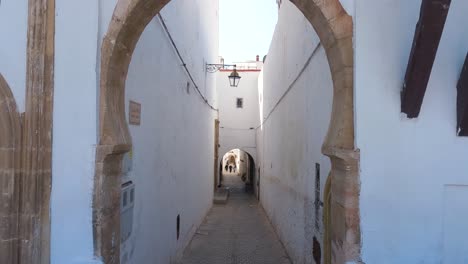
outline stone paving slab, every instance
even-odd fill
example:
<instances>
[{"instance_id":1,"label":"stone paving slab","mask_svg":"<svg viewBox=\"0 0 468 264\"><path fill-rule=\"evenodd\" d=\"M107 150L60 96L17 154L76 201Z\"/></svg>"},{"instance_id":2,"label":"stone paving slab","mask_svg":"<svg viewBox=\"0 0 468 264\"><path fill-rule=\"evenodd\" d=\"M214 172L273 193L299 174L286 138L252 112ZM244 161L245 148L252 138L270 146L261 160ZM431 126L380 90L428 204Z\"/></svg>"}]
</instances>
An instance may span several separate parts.
<instances>
[{"instance_id":1,"label":"stone paving slab","mask_svg":"<svg viewBox=\"0 0 468 264\"><path fill-rule=\"evenodd\" d=\"M267 218L263 210L257 201L252 195L248 194L241 188L230 188L230 196L226 205L221 205L215 204L212 208L201 226L186 249L181 264L291 264L284 249Z\"/></svg>"}]
</instances>

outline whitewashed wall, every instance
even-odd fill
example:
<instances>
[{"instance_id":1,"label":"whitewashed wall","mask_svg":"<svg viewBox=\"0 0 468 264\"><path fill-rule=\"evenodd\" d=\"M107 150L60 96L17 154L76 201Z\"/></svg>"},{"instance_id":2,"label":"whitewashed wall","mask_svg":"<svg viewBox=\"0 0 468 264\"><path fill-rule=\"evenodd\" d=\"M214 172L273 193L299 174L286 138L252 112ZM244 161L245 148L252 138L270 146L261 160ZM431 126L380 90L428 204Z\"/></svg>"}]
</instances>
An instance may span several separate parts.
<instances>
[{"instance_id":1,"label":"whitewashed wall","mask_svg":"<svg viewBox=\"0 0 468 264\"><path fill-rule=\"evenodd\" d=\"M260 200L289 254L294 263L314 263L312 257L312 242L315 235L320 242L322 240L321 215L315 215L315 162L321 165L321 185L322 191L330 169L329 159L321 154L321 148L328 126L331 113L332 91L331 75L325 53L312 27L299 10L288 1L283 1L279 13L279 20L273 38L263 71L263 79L259 80L259 98L261 103L260 110L265 123L257 131L258 161L260 165ZM316 216L319 221L319 229L314 228Z\"/></svg>"},{"instance_id":2,"label":"whitewashed wall","mask_svg":"<svg viewBox=\"0 0 468 264\"><path fill-rule=\"evenodd\" d=\"M0 72L6 80L12 91L18 107L18 112L24 112L25 104L26 78L26 54L27 40L28 0L2 0L0 3L0 35L2 36L0 42Z\"/></svg>"},{"instance_id":3,"label":"whitewashed wall","mask_svg":"<svg viewBox=\"0 0 468 264\"><path fill-rule=\"evenodd\" d=\"M142 103L142 127L130 127L134 145L134 180L136 184L137 204L135 210L135 225L132 249L134 263L169 263L176 260L210 206L213 186L213 165L214 123L215 113L208 108L191 85L189 95L186 91L189 80L158 21L152 21L139 43L129 71L127 97ZM95 154L97 139L98 119L100 46L116 4L117 0L83 1L74 3L63 0L57 0L55 72L52 208L52 236L51 241L52 263L100 263L93 258L92 200ZM215 75L205 74L205 62L216 62L218 54L218 5L216 0L174 0L161 12L198 86L211 104L215 103ZM175 234L177 213L181 215L181 236L177 243Z\"/></svg>"},{"instance_id":4,"label":"whitewashed wall","mask_svg":"<svg viewBox=\"0 0 468 264\"><path fill-rule=\"evenodd\" d=\"M159 21L154 19L144 32L133 57L127 81L126 99L142 103L142 126L130 126L133 143L133 170L131 178L136 185L136 200L133 234L131 238L130 263L172 263L177 260L211 206L213 191L214 120L217 113L208 107L197 93L184 70ZM217 42L217 32L203 25L183 34L175 34L175 42L181 50L191 49L198 44ZM212 25L217 23L217 1L197 1L199 6L206 6L200 12L206 16L210 16ZM212 50L207 53L192 51L186 55L194 60L215 60L218 50ZM171 23L193 24L194 15L182 18L168 14L163 16ZM196 81L205 82L202 64L197 64L198 68L190 65L189 70L196 69L201 71L194 71ZM176 240L176 219L179 214L181 220L180 239ZM206 30L211 30L211 34L198 40L195 35L204 34ZM206 85L206 90L215 90L213 85ZM191 84L187 93L187 82Z\"/></svg>"},{"instance_id":5,"label":"whitewashed wall","mask_svg":"<svg viewBox=\"0 0 468 264\"><path fill-rule=\"evenodd\" d=\"M95 147L97 140L97 104L98 78L97 71L99 67L97 54L98 48L98 2L94 0L74 1L56 0L55 75L53 127L52 174L51 212L51 263L93 263L92 200L95 154Z\"/></svg>"},{"instance_id":6,"label":"whitewashed wall","mask_svg":"<svg viewBox=\"0 0 468 264\"><path fill-rule=\"evenodd\" d=\"M464 0L453 0L451 6L419 118L410 120L400 113L400 94L422 0L407 1L403 0L357 0L356 5L356 79L356 142L361 151L361 225L363 244L363 259L365 263L391 264L396 263L448 263L453 264L468 263L468 224L467 218L468 182L468 138L456 137L456 86L468 48L468 18L466 14L468 2Z\"/></svg>"},{"instance_id":7,"label":"whitewashed wall","mask_svg":"<svg viewBox=\"0 0 468 264\"><path fill-rule=\"evenodd\" d=\"M251 154L254 159L256 158L255 128L259 126L259 114L258 93L257 91L259 71L239 71L241 78L238 87L230 87L228 76L232 73L230 71L217 72L217 84L216 84L218 95L219 114L220 128L220 138L219 161L227 151L238 148ZM243 108L237 108L236 103L236 98L243 98Z\"/></svg>"}]
</instances>

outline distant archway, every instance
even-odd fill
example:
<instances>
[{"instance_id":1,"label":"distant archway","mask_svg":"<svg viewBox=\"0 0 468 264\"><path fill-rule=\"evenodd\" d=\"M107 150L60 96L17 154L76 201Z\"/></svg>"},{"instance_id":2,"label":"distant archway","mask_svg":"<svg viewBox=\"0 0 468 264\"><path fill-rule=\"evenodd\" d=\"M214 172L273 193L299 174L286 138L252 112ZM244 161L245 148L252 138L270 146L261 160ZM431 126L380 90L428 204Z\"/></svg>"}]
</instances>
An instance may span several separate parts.
<instances>
[{"instance_id":1,"label":"distant archway","mask_svg":"<svg viewBox=\"0 0 468 264\"><path fill-rule=\"evenodd\" d=\"M125 117L124 100L125 82L131 58L137 42L146 26L153 18L170 0L119 0L101 47L100 112L99 142L96 153L95 185L93 203L93 223L95 254L103 259L105 263L119 263L119 237L120 216L119 212L121 165L122 155L131 149L131 139ZM321 151L330 158L332 165L331 174L331 210L330 239L336 246L336 254L344 254L345 261L357 261L360 257L359 183L358 170L359 155L354 145L353 66L353 19L346 13L339 0L289 0L295 4L313 26L326 52L332 76L334 89L332 115L327 136Z\"/></svg>"},{"instance_id":2,"label":"distant archway","mask_svg":"<svg viewBox=\"0 0 468 264\"><path fill-rule=\"evenodd\" d=\"M242 149L233 149L223 154L220 163L221 168L219 176L221 186L225 185L224 179L227 178L226 175L231 175L233 174L239 176L241 181L245 184L246 191L254 191L255 169L255 163L254 159L250 153Z\"/></svg>"}]
</instances>

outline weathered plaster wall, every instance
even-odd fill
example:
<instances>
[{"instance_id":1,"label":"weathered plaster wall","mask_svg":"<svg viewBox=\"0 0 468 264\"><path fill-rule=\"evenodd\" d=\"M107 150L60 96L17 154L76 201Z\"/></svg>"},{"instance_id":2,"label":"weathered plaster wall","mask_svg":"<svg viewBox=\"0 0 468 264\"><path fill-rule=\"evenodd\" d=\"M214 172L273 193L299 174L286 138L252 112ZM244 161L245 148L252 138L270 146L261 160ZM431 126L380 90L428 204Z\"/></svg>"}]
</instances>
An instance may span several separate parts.
<instances>
[{"instance_id":1,"label":"weathered plaster wall","mask_svg":"<svg viewBox=\"0 0 468 264\"><path fill-rule=\"evenodd\" d=\"M256 155L255 128L259 126L259 114L258 93L257 91L259 71L239 71L241 78L238 87L230 87L228 76L232 73L230 71L217 72L217 78L216 87L218 94L217 98L219 107L220 133L220 138L219 161L226 152L238 148L248 152L255 159ZM237 108L236 101L237 98L243 98L243 108Z\"/></svg>"},{"instance_id":2,"label":"weathered plaster wall","mask_svg":"<svg viewBox=\"0 0 468 264\"><path fill-rule=\"evenodd\" d=\"M0 33L1 37L0 52L0 72L4 77L11 89L15 98L19 112L24 112L25 107L26 75L26 59L27 37L28 9L28 1L24 0L3 0L0 4Z\"/></svg>"},{"instance_id":3,"label":"weathered plaster wall","mask_svg":"<svg viewBox=\"0 0 468 264\"><path fill-rule=\"evenodd\" d=\"M126 100L128 117L128 100L142 103L141 126L129 125L133 143L133 167L129 179L135 183L136 200L135 200L133 233L121 255L127 254L128 260L121 258L122 263L174 263L178 259L211 206L213 194L213 173L214 121L217 115L199 96L183 67L158 17L149 23L140 40L132 59L127 80ZM215 0L180 1L176 0L164 9L162 13L171 34L197 84L210 103L214 103L214 75L205 74L203 61L215 61L218 55L217 44L218 40L217 23L218 4ZM180 214L180 236L177 241L176 220ZM188 15L199 12L200 16ZM209 45L213 49L205 49Z\"/></svg>"},{"instance_id":4,"label":"weathered plaster wall","mask_svg":"<svg viewBox=\"0 0 468 264\"><path fill-rule=\"evenodd\" d=\"M51 263L92 263L93 255L92 210L92 198L97 122L97 106L96 102L97 78L96 73L97 63L98 37L97 33L98 25L98 2L91 0L72 2L65 0L56 0L56 24L55 81L53 127L53 154L51 212Z\"/></svg>"},{"instance_id":5,"label":"weathered plaster wall","mask_svg":"<svg viewBox=\"0 0 468 264\"><path fill-rule=\"evenodd\" d=\"M468 161L468 139L456 137L456 86L468 48L468 30L465 26L468 22L466 14L468 2L464 0L453 0L451 6L419 118L410 121L400 113L400 93L422 1L386 0L379 1L358 0L356 12L356 75L356 145L361 151L361 223L364 263L466 263L468 259L466 247L468 243L467 236L454 235L468 230L468 225L463 212L468 192ZM448 185L461 185L455 193ZM447 219L459 219L448 223Z\"/></svg>"},{"instance_id":6,"label":"weathered plaster wall","mask_svg":"<svg viewBox=\"0 0 468 264\"><path fill-rule=\"evenodd\" d=\"M330 160L320 152L329 125L333 89L330 71L325 53L311 25L297 9L288 1L283 1L279 13L279 19L263 71L263 78L259 82L259 96L262 119L266 119L261 127L257 131L258 161L256 166L260 166L260 199L262 204L294 263L314 263L312 256L312 242L315 234L320 242L322 238L322 215L315 215L315 163L321 164L321 186L322 191L330 169ZM318 218L319 228L314 227Z\"/></svg>"}]
</instances>

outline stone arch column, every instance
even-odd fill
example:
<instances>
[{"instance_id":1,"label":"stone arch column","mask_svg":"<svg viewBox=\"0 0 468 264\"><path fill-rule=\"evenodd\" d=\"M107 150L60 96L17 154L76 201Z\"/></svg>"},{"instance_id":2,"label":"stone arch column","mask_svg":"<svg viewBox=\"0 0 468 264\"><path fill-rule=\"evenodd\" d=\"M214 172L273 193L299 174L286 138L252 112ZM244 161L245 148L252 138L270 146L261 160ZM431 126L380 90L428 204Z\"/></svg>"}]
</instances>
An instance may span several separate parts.
<instances>
[{"instance_id":1,"label":"stone arch column","mask_svg":"<svg viewBox=\"0 0 468 264\"><path fill-rule=\"evenodd\" d=\"M19 220L19 201L20 167L21 130L20 119L15 100L10 88L0 73L0 199L1 203L0 208L0 263L18 263L18 258L19 228L18 224Z\"/></svg>"},{"instance_id":2,"label":"stone arch column","mask_svg":"<svg viewBox=\"0 0 468 264\"><path fill-rule=\"evenodd\" d=\"M131 149L131 139L125 117L124 101L125 83L131 58L137 42L146 26L153 18L170 0L119 0L103 42L101 49L100 116L99 142L96 155L95 187L93 202L93 225L96 255L103 258L105 263L119 263L120 190L121 162L124 153ZM359 202L358 153L354 145L354 107L353 102L354 54L352 41L353 35L353 19L346 13L339 0L289 0L296 5L312 25L319 37L325 49L331 70L334 88L332 115L327 136L321 152L330 157L332 165L331 176L331 200L330 205L331 215L330 240L333 245L332 252L334 263L342 263L346 261L359 261L360 255Z\"/></svg>"},{"instance_id":3,"label":"stone arch column","mask_svg":"<svg viewBox=\"0 0 468 264\"><path fill-rule=\"evenodd\" d=\"M360 232L359 197L360 187L358 165L359 167L359 151L355 148L354 121L354 60L353 37L353 24L352 17L347 14L339 0L290 0L297 6L312 25L319 37L322 44L325 49L328 60L333 82L333 99L332 114L328 131L325 141L322 147L322 153L330 158L332 166L330 174L330 196L329 201L330 219L329 230L324 231L329 235L329 244L324 247L330 248L332 263L359 262L361 245Z\"/></svg>"}]
</instances>

